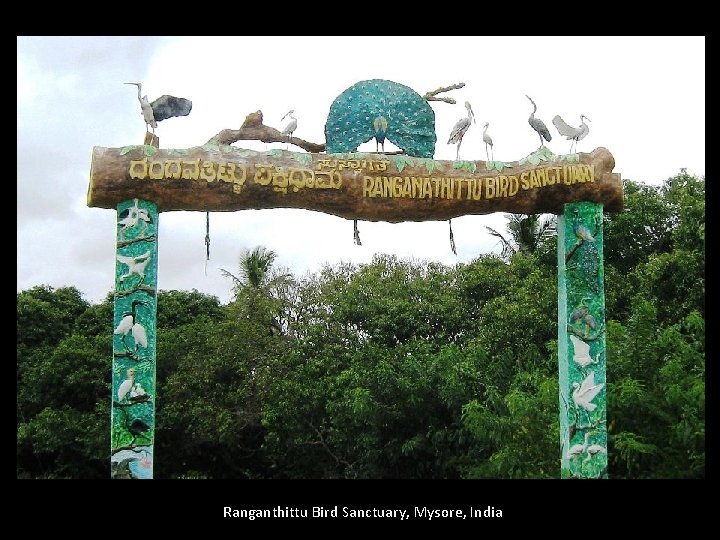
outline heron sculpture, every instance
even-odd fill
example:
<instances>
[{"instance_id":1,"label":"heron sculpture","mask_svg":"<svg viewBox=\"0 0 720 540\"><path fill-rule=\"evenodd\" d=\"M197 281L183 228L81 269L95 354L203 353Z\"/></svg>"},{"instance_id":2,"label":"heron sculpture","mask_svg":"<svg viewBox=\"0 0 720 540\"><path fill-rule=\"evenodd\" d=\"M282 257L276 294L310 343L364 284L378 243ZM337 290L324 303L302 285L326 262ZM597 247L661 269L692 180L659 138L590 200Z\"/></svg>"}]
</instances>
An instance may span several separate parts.
<instances>
[{"instance_id":1,"label":"heron sculpture","mask_svg":"<svg viewBox=\"0 0 720 540\"><path fill-rule=\"evenodd\" d=\"M138 88L138 98L141 108L141 113L147 126L152 129L153 135L158 122L172 117L187 116L191 111L193 102L187 99L168 95L164 95L150 103L146 95L142 96L142 83L138 82L128 82L124 84L136 85Z\"/></svg>"},{"instance_id":2,"label":"heron sculpture","mask_svg":"<svg viewBox=\"0 0 720 540\"><path fill-rule=\"evenodd\" d=\"M472 110L471 105L467 100L465 106L467 110L467 117L462 118L456 122L451 131L447 144L457 144L456 160L459 160L459 151L463 137L471 125L474 121L474 114Z\"/></svg>"},{"instance_id":3,"label":"heron sculpture","mask_svg":"<svg viewBox=\"0 0 720 540\"><path fill-rule=\"evenodd\" d=\"M137 321L137 305L147 305L147 303L139 300L134 300L131 305L131 311L123 313L123 317L118 325L114 330L113 334L121 336L121 340L127 351L130 352L130 349L127 344L126 338L129 333L134 341L135 354L140 346L147 348L148 344L148 339L147 332L144 326ZM119 394L119 399L123 398ZM128 389L129 392L132 385Z\"/></svg>"},{"instance_id":4,"label":"heron sculpture","mask_svg":"<svg viewBox=\"0 0 720 540\"><path fill-rule=\"evenodd\" d=\"M289 148L289 144L291 140L292 136L298 125L297 120L293 115L295 111L294 110L290 110L280 119L283 120L287 117L290 117L290 120L282 131L282 134L288 136L287 144L287 148Z\"/></svg>"},{"instance_id":5,"label":"heron sculpture","mask_svg":"<svg viewBox=\"0 0 720 540\"><path fill-rule=\"evenodd\" d=\"M488 161L492 161L495 157L491 158L488 154L488 146L490 147L490 151L492 152L493 142L491 136L486 132L489 126L489 122L485 122L483 129L483 140L485 144L486 148L486 156Z\"/></svg>"},{"instance_id":6,"label":"heron sculpture","mask_svg":"<svg viewBox=\"0 0 720 540\"><path fill-rule=\"evenodd\" d=\"M546 125L541 119L535 118L535 114L537 110L537 107L534 101L527 94L526 96L532 104L534 108L528 119L528 122L533 129L538 135L540 139L540 149L543 145L543 138L549 142L553 139Z\"/></svg>"},{"instance_id":7,"label":"heron sculpture","mask_svg":"<svg viewBox=\"0 0 720 540\"><path fill-rule=\"evenodd\" d=\"M553 118L552 122L555 126L560 134L560 135L565 136L567 140L571 140L570 152L572 153L573 146L574 144L577 151L577 141L582 140L589 132L589 128L583 120L591 120L582 114L580 115L581 123L579 127L575 128L569 125L558 115Z\"/></svg>"}]
</instances>

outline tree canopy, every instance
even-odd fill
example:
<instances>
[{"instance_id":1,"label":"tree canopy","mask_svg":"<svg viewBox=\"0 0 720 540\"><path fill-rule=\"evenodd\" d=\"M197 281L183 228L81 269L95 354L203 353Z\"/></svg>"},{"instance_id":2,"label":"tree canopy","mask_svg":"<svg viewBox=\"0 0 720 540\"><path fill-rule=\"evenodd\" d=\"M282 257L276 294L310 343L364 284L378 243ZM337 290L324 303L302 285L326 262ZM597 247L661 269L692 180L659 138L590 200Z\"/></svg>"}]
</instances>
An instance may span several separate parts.
<instances>
[{"instance_id":1,"label":"tree canopy","mask_svg":"<svg viewBox=\"0 0 720 540\"><path fill-rule=\"evenodd\" d=\"M500 255L482 254L467 264L446 265L377 254L370 263L328 265L301 278L275 266L276 254L261 246L241 252L237 270L226 272L235 297L227 305L196 291L158 291L156 454L155 478L554 478L560 477L557 364L557 278L555 239L537 216L511 216L503 237L513 248ZM703 478L705 461L705 179L682 173L654 187L625 180L626 209L604 217L607 336L608 453L610 478ZM17 476L25 478L109 478L112 293L101 304L90 305L76 288L39 286L17 293Z\"/></svg>"}]
</instances>

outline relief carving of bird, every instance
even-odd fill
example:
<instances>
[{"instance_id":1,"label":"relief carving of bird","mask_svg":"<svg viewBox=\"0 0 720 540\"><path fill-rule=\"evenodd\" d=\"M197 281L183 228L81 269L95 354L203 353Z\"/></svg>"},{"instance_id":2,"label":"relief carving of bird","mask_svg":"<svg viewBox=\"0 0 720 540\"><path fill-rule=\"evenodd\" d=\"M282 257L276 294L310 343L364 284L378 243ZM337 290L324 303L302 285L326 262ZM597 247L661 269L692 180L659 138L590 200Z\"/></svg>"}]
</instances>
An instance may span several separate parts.
<instances>
[{"instance_id":1,"label":"relief carving of bird","mask_svg":"<svg viewBox=\"0 0 720 540\"><path fill-rule=\"evenodd\" d=\"M599 384L595 384L594 379L594 372L590 372L581 384L574 382L572 396L576 405L590 412L594 411L598 406L591 401L594 399L604 386L604 383Z\"/></svg>"}]
</instances>

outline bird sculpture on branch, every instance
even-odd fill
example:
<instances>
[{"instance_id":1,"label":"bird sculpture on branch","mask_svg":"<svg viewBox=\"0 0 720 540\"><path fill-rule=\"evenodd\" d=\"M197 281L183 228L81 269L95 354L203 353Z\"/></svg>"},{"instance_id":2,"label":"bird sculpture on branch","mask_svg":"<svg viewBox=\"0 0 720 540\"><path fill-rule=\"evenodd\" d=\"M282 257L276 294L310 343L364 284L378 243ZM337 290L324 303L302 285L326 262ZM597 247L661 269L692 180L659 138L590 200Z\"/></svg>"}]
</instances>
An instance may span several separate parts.
<instances>
[{"instance_id":1,"label":"bird sculpture on branch","mask_svg":"<svg viewBox=\"0 0 720 540\"><path fill-rule=\"evenodd\" d=\"M290 116L290 120L282 131L282 134L287 136L288 140L286 148L289 148L289 144L292 137L292 135L297 128L298 124L297 119L293 116L295 111L290 109L281 119L281 121Z\"/></svg>"},{"instance_id":2,"label":"bird sculpture on branch","mask_svg":"<svg viewBox=\"0 0 720 540\"><path fill-rule=\"evenodd\" d=\"M589 132L589 128L583 120L591 120L582 114L580 116L581 121L581 125L576 128L569 125L558 115L555 116L552 121L561 136L565 136L567 140L571 140L570 152L572 153L573 145L577 151L577 142L585 137Z\"/></svg>"},{"instance_id":3,"label":"bird sculpture on branch","mask_svg":"<svg viewBox=\"0 0 720 540\"><path fill-rule=\"evenodd\" d=\"M168 95L164 95L150 103L146 95L142 96L142 83L138 82L128 82L123 84L137 85L138 89L138 98L141 108L141 113L145 121L147 127L151 128L154 135L157 122L173 117L186 116L192 111L192 101L187 99Z\"/></svg>"}]
</instances>

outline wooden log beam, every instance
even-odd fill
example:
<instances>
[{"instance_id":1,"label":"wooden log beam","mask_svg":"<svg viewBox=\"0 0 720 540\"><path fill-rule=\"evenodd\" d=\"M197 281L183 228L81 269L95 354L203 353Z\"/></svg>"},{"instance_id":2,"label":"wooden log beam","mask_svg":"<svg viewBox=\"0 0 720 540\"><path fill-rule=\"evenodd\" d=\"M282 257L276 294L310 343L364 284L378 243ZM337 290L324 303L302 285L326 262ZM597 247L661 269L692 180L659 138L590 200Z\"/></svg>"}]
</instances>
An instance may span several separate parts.
<instances>
[{"instance_id":1,"label":"wooden log beam","mask_svg":"<svg viewBox=\"0 0 720 540\"><path fill-rule=\"evenodd\" d=\"M90 207L113 208L121 201L136 198L153 201L159 210L234 211L247 209L296 208L323 212L349 219L389 222L443 220L470 214L487 214L497 212L562 214L565 203L587 201L602 204L606 212L617 212L623 207L623 190L619 173L613 173L614 158L606 148L598 148L589 153L555 156L544 148L519 161L508 163L477 161L446 161L397 155L366 153L331 154L295 152L277 149L261 152L211 142L203 146L186 149L159 149L142 145L119 148L94 147L87 202Z\"/></svg>"}]
</instances>

